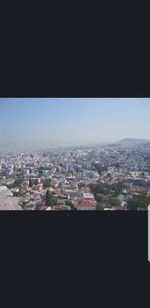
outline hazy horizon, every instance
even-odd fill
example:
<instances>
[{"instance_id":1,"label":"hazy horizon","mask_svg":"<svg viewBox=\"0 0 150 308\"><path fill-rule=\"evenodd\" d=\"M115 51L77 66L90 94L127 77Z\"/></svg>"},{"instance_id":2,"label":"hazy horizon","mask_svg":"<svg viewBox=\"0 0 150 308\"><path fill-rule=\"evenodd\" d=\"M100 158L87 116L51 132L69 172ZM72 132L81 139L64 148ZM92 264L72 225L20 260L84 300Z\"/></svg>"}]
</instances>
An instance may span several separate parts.
<instances>
[{"instance_id":1,"label":"hazy horizon","mask_svg":"<svg viewBox=\"0 0 150 308\"><path fill-rule=\"evenodd\" d=\"M24 148L43 148L69 146L115 142L125 138L131 138L150 139L150 98L0 98L0 148L11 148L15 149Z\"/></svg>"}]
</instances>

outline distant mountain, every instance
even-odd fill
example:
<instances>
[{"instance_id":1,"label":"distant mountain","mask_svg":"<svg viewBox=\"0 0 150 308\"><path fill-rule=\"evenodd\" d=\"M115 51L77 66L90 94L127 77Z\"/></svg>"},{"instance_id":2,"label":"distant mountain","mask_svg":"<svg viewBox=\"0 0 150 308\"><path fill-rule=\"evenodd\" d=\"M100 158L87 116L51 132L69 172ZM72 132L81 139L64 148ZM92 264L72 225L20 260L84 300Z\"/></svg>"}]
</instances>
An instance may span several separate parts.
<instances>
[{"instance_id":1,"label":"distant mountain","mask_svg":"<svg viewBox=\"0 0 150 308\"><path fill-rule=\"evenodd\" d=\"M150 140L143 139L133 138L127 138L123 139L116 143L123 144L137 144L150 142Z\"/></svg>"}]
</instances>

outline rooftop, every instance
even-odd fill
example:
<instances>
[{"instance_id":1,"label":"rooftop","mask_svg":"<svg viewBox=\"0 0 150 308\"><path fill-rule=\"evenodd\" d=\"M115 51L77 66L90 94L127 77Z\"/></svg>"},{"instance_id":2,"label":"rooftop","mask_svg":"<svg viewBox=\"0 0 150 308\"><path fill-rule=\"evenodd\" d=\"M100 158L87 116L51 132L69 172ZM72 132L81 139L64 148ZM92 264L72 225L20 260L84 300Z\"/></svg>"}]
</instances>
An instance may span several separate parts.
<instances>
[{"instance_id":1,"label":"rooftop","mask_svg":"<svg viewBox=\"0 0 150 308\"><path fill-rule=\"evenodd\" d=\"M96 202L92 200L82 200L78 205L78 207L96 207Z\"/></svg>"},{"instance_id":2,"label":"rooftop","mask_svg":"<svg viewBox=\"0 0 150 308\"><path fill-rule=\"evenodd\" d=\"M90 193L87 193L83 192L83 197L86 199L94 199L94 195Z\"/></svg>"}]
</instances>

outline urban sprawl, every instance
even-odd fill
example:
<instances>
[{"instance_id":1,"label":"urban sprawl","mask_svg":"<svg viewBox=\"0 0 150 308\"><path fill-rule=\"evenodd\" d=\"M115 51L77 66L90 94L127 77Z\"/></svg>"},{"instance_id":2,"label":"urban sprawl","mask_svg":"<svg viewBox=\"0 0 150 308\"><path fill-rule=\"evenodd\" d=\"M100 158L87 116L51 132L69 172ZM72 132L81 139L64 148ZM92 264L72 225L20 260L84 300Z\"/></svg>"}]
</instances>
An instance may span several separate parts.
<instances>
[{"instance_id":1,"label":"urban sprawl","mask_svg":"<svg viewBox=\"0 0 150 308\"><path fill-rule=\"evenodd\" d=\"M146 210L150 202L150 142L144 143L123 143L117 143L105 145L75 147L67 148L61 148L29 153L25 152L20 153L14 152L10 153L0 152L0 210L54 210L52 211L64 210Z\"/></svg>"}]
</instances>

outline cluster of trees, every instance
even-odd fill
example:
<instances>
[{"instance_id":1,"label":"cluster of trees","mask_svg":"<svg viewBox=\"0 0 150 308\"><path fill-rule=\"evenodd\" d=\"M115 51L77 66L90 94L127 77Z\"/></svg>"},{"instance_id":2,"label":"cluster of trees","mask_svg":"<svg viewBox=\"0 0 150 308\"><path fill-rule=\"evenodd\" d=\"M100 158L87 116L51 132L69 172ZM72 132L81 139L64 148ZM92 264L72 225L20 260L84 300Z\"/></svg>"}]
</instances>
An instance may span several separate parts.
<instances>
[{"instance_id":1,"label":"cluster of trees","mask_svg":"<svg viewBox=\"0 0 150 308\"><path fill-rule=\"evenodd\" d=\"M10 189L14 188L19 187L23 180L24 179L17 179L11 184L10 184L6 186Z\"/></svg>"},{"instance_id":2,"label":"cluster of trees","mask_svg":"<svg viewBox=\"0 0 150 308\"><path fill-rule=\"evenodd\" d=\"M104 203L107 202L109 202L110 205L109 206L110 208L115 206L119 206L120 204L120 202L117 198L113 197L112 198L108 198L110 199L104 201ZM99 210L103 210L104 208L104 206L103 206L101 201L97 200L97 202L96 209Z\"/></svg>"},{"instance_id":3,"label":"cluster of trees","mask_svg":"<svg viewBox=\"0 0 150 308\"><path fill-rule=\"evenodd\" d=\"M90 184L90 186L91 190L95 197L97 199L97 194L103 194L105 195L110 193L113 192L114 197L119 195L119 194L123 192L121 191L127 187L125 184L121 183L115 184L110 186L110 185L102 183L97 183L99 184ZM99 202L102 200L98 200L96 200Z\"/></svg>"},{"instance_id":4,"label":"cluster of trees","mask_svg":"<svg viewBox=\"0 0 150 308\"><path fill-rule=\"evenodd\" d=\"M49 179L44 179L46 180L42 180L41 183L43 184L43 188L45 189L51 186L51 180ZM31 186L36 185L39 183L38 179L34 179L30 178L29 181L29 187L33 187Z\"/></svg>"},{"instance_id":5,"label":"cluster of trees","mask_svg":"<svg viewBox=\"0 0 150 308\"><path fill-rule=\"evenodd\" d=\"M97 183L99 184L90 184L90 188L95 197L96 198L97 198L97 194L108 194L109 192L109 190L108 185L101 183Z\"/></svg>"},{"instance_id":6,"label":"cluster of trees","mask_svg":"<svg viewBox=\"0 0 150 308\"><path fill-rule=\"evenodd\" d=\"M97 203L96 209L99 210L103 210L102 202L109 202L110 206L111 207L118 206L120 205L120 201L115 197L118 196L120 194L125 187L125 185L121 183L120 183L110 186L106 184L100 183L96 184L91 184L90 186L91 190L94 195L95 199L96 199ZM100 195L99 197L98 194L102 194L106 195L110 193L112 193L112 197L104 200L103 199Z\"/></svg>"},{"instance_id":7,"label":"cluster of trees","mask_svg":"<svg viewBox=\"0 0 150 308\"><path fill-rule=\"evenodd\" d=\"M131 200L128 201L128 209L131 210L137 210L139 208L143 209L147 209L147 207L150 203L150 197L145 196L147 195L142 194L141 195L135 196L133 196Z\"/></svg>"},{"instance_id":8,"label":"cluster of trees","mask_svg":"<svg viewBox=\"0 0 150 308\"><path fill-rule=\"evenodd\" d=\"M39 183L38 180L39 179L34 179L30 178L29 181L29 187L33 187L31 186L36 185Z\"/></svg>"},{"instance_id":9,"label":"cluster of trees","mask_svg":"<svg viewBox=\"0 0 150 308\"><path fill-rule=\"evenodd\" d=\"M23 195L22 194L21 192L13 192L13 196L15 197L19 197Z\"/></svg>"},{"instance_id":10,"label":"cluster of trees","mask_svg":"<svg viewBox=\"0 0 150 308\"><path fill-rule=\"evenodd\" d=\"M79 189L83 188L84 186L85 188L85 183L79 183L78 186Z\"/></svg>"},{"instance_id":11,"label":"cluster of trees","mask_svg":"<svg viewBox=\"0 0 150 308\"><path fill-rule=\"evenodd\" d=\"M121 192L122 194L123 189L126 189L127 187L128 186L123 183L116 183L118 184L113 184L111 187L111 188L114 192L114 196L116 196L120 194Z\"/></svg>"},{"instance_id":12,"label":"cluster of trees","mask_svg":"<svg viewBox=\"0 0 150 308\"><path fill-rule=\"evenodd\" d=\"M46 180L42 180L42 182L44 189L45 189L51 186L51 180L49 179L44 179Z\"/></svg>"},{"instance_id":13,"label":"cluster of trees","mask_svg":"<svg viewBox=\"0 0 150 308\"><path fill-rule=\"evenodd\" d=\"M102 198L103 197L96 197L96 201L100 203L101 202L103 201Z\"/></svg>"},{"instance_id":14,"label":"cluster of trees","mask_svg":"<svg viewBox=\"0 0 150 308\"><path fill-rule=\"evenodd\" d=\"M53 206L57 204L57 197L48 190L47 190L46 194L46 198L45 205L48 206Z\"/></svg>"},{"instance_id":15,"label":"cluster of trees","mask_svg":"<svg viewBox=\"0 0 150 308\"><path fill-rule=\"evenodd\" d=\"M72 206L73 206L73 205L72 201L68 200L66 200L65 203L65 205Z\"/></svg>"},{"instance_id":16,"label":"cluster of trees","mask_svg":"<svg viewBox=\"0 0 150 308\"><path fill-rule=\"evenodd\" d=\"M97 203L96 206L96 210L104 210L104 207L99 203Z\"/></svg>"},{"instance_id":17,"label":"cluster of trees","mask_svg":"<svg viewBox=\"0 0 150 308\"><path fill-rule=\"evenodd\" d=\"M70 206L72 210L75 210L75 208L72 202L73 201L67 200L65 201L65 205Z\"/></svg>"},{"instance_id":18,"label":"cluster of trees","mask_svg":"<svg viewBox=\"0 0 150 308\"><path fill-rule=\"evenodd\" d=\"M109 199L109 203L110 203L112 207L115 206L120 206L120 202L117 198L113 197Z\"/></svg>"}]
</instances>

